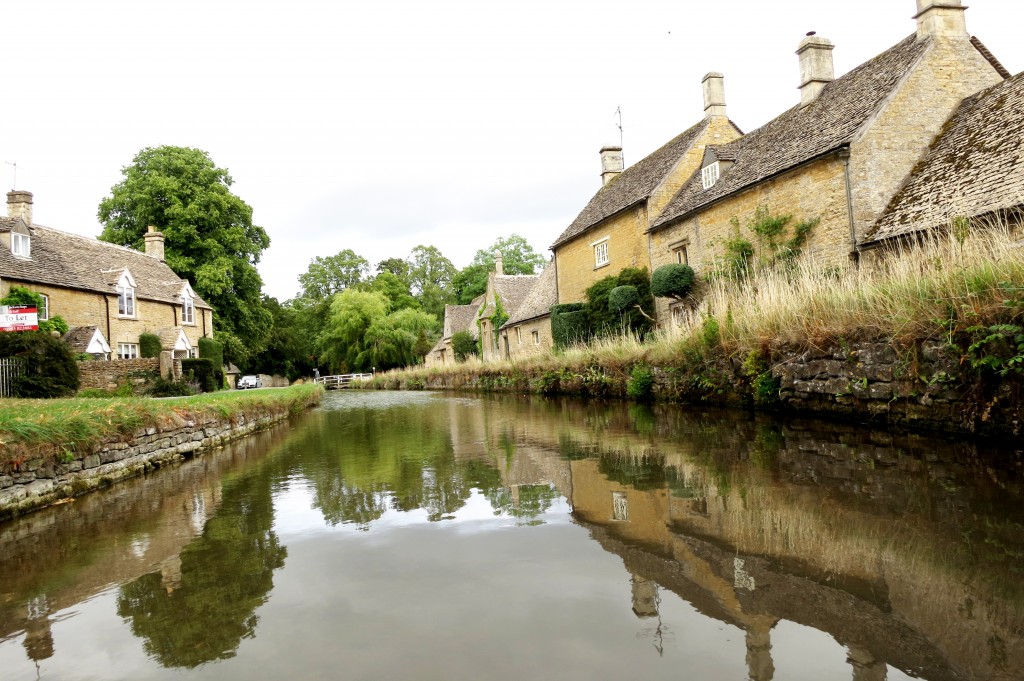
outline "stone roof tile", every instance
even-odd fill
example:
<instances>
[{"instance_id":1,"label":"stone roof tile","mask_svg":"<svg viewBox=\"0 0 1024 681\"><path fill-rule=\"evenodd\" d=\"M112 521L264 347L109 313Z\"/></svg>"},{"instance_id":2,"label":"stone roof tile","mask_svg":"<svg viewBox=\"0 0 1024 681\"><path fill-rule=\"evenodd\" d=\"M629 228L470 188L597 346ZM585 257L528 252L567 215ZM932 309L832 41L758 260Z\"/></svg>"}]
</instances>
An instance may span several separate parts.
<instances>
[{"instance_id":1,"label":"stone roof tile","mask_svg":"<svg viewBox=\"0 0 1024 681\"><path fill-rule=\"evenodd\" d=\"M866 238L868 244L925 230L948 223L954 217L973 217L1024 206L1024 72L965 100L949 120L925 157L912 172L910 178L893 199Z\"/></svg>"},{"instance_id":2,"label":"stone roof tile","mask_svg":"<svg viewBox=\"0 0 1024 681\"><path fill-rule=\"evenodd\" d=\"M510 315L510 320L503 326L506 327L543 316L549 314L550 308L557 303L555 269L550 263L533 284L532 288L517 310Z\"/></svg>"},{"instance_id":3,"label":"stone roof tile","mask_svg":"<svg viewBox=\"0 0 1024 681\"><path fill-rule=\"evenodd\" d=\"M656 220L650 232L716 201L808 161L847 146L927 48L929 41L918 41L913 34L890 49L825 86L817 98L805 107L796 106L759 128L730 144L714 147L720 157L736 161L711 188L704 190L699 172L694 174Z\"/></svg>"},{"instance_id":4,"label":"stone roof tile","mask_svg":"<svg viewBox=\"0 0 1024 681\"><path fill-rule=\"evenodd\" d=\"M38 225L31 225L31 258L16 257L7 249L0 248L0 278L116 295L116 284L123 269L128 269L136 282L135 298L175 304L181 304L180 296L185 282L163 261L132 249ZM196 307L209 309L209 305L196 296L194 300Z\"/></svg>"}]
</instances>

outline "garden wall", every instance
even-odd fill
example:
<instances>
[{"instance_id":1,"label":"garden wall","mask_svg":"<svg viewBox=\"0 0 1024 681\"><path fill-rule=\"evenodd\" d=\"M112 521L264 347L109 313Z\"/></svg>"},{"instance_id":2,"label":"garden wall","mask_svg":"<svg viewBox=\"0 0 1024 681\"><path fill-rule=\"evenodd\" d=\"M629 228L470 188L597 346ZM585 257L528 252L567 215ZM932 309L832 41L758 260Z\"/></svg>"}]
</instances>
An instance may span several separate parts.
<instances>
[{"instance_id":1,"label":"garden wall","mask_svg":"<svg viewBox=\"0 0 1024 681\"><path fill-rule=\"evenodd\" d=\"M80 390L91 389L113 390L126 383L131 383L137 394L160 376L160 360L156 358L140 358L138 359L120 359L105 361L86 361L78 363L80 376ZM180 360L175 360L174 375L181 376Z\"/></svg>"}]
</instances>

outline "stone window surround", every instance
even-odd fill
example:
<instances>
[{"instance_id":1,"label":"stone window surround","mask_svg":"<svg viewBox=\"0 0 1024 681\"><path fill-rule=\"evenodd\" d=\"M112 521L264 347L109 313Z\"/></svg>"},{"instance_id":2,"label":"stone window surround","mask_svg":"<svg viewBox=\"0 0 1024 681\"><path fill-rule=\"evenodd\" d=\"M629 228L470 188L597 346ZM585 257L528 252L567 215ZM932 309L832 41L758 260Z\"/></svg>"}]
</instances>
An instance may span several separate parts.
<instances>
[{"instance_id":1,"label":"stone window surround","mask_svg":"<svg viewBox=\"0 0 1024 681\"><path fill-rule=\"evenodd\" d=\"M609 245L610 237L606 236L590 244L594 248L595 264L594 270L603 267L610 265Z\"/></svg>"},{"instance_id":2,"label":"stone window surround","mask_svg":"<svg viewBox=\"0 0 1024 681\"><path fill-rule=\"evenodd\" d=\"M535 345L540 345L540 335L539 331L534 330L532 333L532 337Z\"/></svg>"},{"instance_id":3,"label":"stone window surround","mask_svg":"<svg viewBox=\"0 0 1024 681\"><path fill-rule=\"evenodd\" d=\"M689 257L688 250L690 243L689 237L688 238L668 244L668 249L672 255L674 261L678 264L689 265Z\"/></svg>"}]
</instances>

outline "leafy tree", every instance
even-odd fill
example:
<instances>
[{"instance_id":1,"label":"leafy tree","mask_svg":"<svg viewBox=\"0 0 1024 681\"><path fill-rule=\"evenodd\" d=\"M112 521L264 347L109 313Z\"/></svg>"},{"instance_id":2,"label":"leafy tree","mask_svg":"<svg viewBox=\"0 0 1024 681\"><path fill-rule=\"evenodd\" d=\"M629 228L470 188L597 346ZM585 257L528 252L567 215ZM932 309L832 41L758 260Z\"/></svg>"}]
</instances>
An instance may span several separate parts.
<instances>
[{"instance_id":1,"label":"leafy tree","mask_svg":"<svg viewBox=\"0 0 1024 681\"><path fill-rule=\"evenodd\" d=\"M508 274L533 274L546 265L547 261L543 255L535 252L523 236L513 234L507 237L498 238L490 248L478 250L471 264L459 272L453 281L454 290L459 304L468 304L476 297L484 293L486 289L488 273L495 269L495 252L501 252L503 261L503 273Z\"/></svg>"},{"instance_id":2,"label":"leafy tree","mask_svg":"<svg viewBox=\"0 0 1024 681\"><path fill-rule=\"evenodd\" d=\"M326 299L335 294L359 284L370 268L369 262L350 249L345 249L335 255L324 257L318 256L314 258L306 272L298 276L299 282L302 287L301 296L314 299Z\"/></svg>"},{"instance_id":3,"label":"leafy tree","mask_svg":"<svg viewBox=\"0 0 1024 681\"><path fill-rule=\"evenodd\" d=\"M608 297L609 303L609 308L613 311L621 314L639 302L639 294L635 286L624 285L615 287L611 290Z\"/></svg>"},{"instance_id":4,"label":"leafy tree","mask_svg":"<svg viewBox=\"0 0 1024 681\"><path fill-rule=\"evenodd\" d=\"M408 260L410 267L410 283L413 294L420 303L422 309L440 319L444 318L444 305L454 300L452 281L457 272L454 266L436 247L420 245L413 249Z\"/></svg>"},{"instance_id":5,"label":"leafy tree","mask_svg":"<svg viewBox=\"0 0 1024 681\"><path fill-rule=\"evenodd\" d=\"M306 336L306 325L302 322L317 322L323 315L312 312L304 316L304 310L293 301L283 305L274 298L267 296L264 300L265 307L271 312L273 320L265 348L245 369L245 373L260 373L285 376L291 381L303 376L312 375L314 366L313 359L315 353L311 339L316 338L316 332ZM327 302L319 304L327 310Z\"/></svg>"},{"instance_id":6,"label":"leafy tree","mask_svg":"<svg viewBox=\"0 0 1024 681\"><path fill-rule=\"evenodd\" d=\"M479 351L477 341L469 331L462 330L454 333L451 338L452 348L456 360L460 362L466 361L471 356L477 356Z\"/></svg>"},{"instance_id":7,"label":"leafy tree","mask_svg":"<svg viewBox=\"0 0 1024 681\"><path fill-rule=\"evenodd\" d=\"M695 278L694 272L690 265L674 263L661 266L652 273L651 291L654 296L674 298L678 300L686 297L692 289Z\"/></svg>"},{"instance_id":8,"label":"leafy tree","mask_svg":"<svg viewBox=\"0 0 1024 681\"><path fill-rule=\"evenodd\" d=\"M165 235L165 261L175 273L191 282L194 289L216 312L216 326L245 343L225 343L225 355L236 361L260 350L270 325L270 313L261 306L262 279L255 267L270 241L264 229L252 223L252 207L230 191L233 181L227 170L216 166L205 151L189 147L163 146L145 148L134 157L132 164L122 168L123 180L111 188L111 195L99 202L98 217L105 227L99 239L142 250L148 226L154 226Z\"/></svg>"},{"instance_id":9,"label":"leafy tree","mask_svg":"<svg viewBox=\"0 0 1024 681\"><path fill-rule=\"evenodd\" d=\"M365 290L382 293L389 299L393 311L407 308L418 309L421 304L412 296L408 282L388 270L384 270L367 283Z\"/></svg>"},{"instance_id":10,"label":"leafy tree","mask_svg":"<svg viewBox=\"0 0 1024 681\"><path fill-rule=\"evenodd\" d=\"M408 284L410 277L410 263L400 258L388 258L378 263L376 269L377 273L390 272Z\"/></svg>"}]
</instances>

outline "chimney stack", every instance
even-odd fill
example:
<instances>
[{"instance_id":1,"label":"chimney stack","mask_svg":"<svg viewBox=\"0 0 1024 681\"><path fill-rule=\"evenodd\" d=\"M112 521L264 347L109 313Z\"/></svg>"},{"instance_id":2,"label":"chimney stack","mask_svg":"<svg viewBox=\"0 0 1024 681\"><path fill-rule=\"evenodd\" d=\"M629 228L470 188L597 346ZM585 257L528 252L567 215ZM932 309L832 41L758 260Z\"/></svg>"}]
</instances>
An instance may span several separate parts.
<instances>
[{"instance_id":1,"label":"chimney stack","mask_svg":"<svg viewBox=\"0 0 1024 681\"><path fill-rule=\"evenodd\" d=\"M164 237L163 233L156 231L155 226L148 226L148 232L144 235L145 245L145 254L155 258L162 262L165 260L164 247Z\"/></svg>"},{"instance_id":2,"label":"chimney stack","mask_svg":"<svg viewBox=\"0 0 1024 681\"><path fill-rule=\"evenodd\" d=\"M703 89L705 118L722 117L726 116L726 106L724 88L724 77L722 73L712 72L704 76L702 83Z\"/></svg>"},{"instance_id":3,"label":"chimney stack","mask_svg":"<svg viewBox=\"0 0 1024 681\"><path fill-rule=\"evenodd\" d=\"M613 179L623 172L624 166L621 146L605 146L600 151L602 171L601 175L602 181L602 186L606 185Z\"/></svg>"},{"instance_id":4,"label":"chimney stack","mask_svg":"<svg viewBox=\"0 0 1024 681\"><path fill-rule=\"evenodd\" d=\"M934 36L967 36L966 22L964 13L967 8L963 6L961 0L916 0L918 13L914 17L918 22L917 35L919 40Z\"/></svg>"},{"instance_id":5,"label":"chimney stack","mask_svg":"<svg viewBox=\"0 0 1024 681\"><path fill-rule=\"evenodd\" d=\"M8 216L15 219L20 218L30 227L32 224L32 213L33 195L31 192L20 190L13 190L7 193Z\"/></svg>"},{"instance_id":6,"label":"chimney stack","mask_svg":"<svg viewBox=\"0 0 1024 681\"><path fill-rule=\"evenodd\" d=\"M832 53L834 46L829 40L819 37L812 30L800 44L796 53L799 57L801 82L800 86L801 98L801 107L806 106L815 100L825 86L834 80L834 71Z\"/></svg>"},{"instance_id":7,"label":"chimney stack","mask_svg":"<svg viewBox=\"0 0 1024 681\"><path fill-rule=\"evenodd\" d=\"M495 274L500 276L504 274L503 267L503 256L501 251L495 251Z\"/></svg>"}]
</instances>

